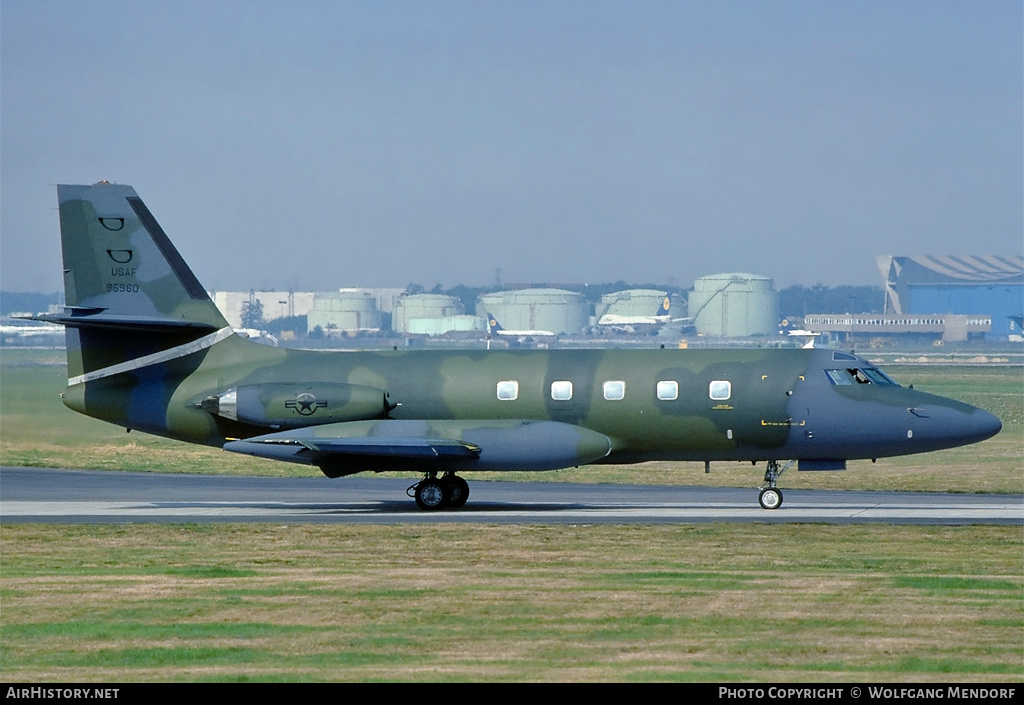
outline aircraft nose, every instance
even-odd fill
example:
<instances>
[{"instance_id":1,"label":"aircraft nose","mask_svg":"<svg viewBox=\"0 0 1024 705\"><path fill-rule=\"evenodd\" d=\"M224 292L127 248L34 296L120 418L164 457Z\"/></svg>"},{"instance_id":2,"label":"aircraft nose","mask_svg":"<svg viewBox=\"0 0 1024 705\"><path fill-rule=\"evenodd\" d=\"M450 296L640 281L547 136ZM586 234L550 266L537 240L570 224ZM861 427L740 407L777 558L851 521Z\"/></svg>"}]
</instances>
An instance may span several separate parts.
<instances>
[{"instance_id":1,"label":"aircraft nose","mask_svg":"<svg viewBox=\"0 0 1024 705\"><path fill-rule=\"evenodd\" d=\"M963 433L972 440L967 441L971 443L984 440L994 436L1001 431L1002 427L1001 421L994 415L982 409L975 408L973 413L966 419L963 425Z\"/></svg>"},{"instance_id":2,"label":"aircraft nose","mask_svg":"<svg viewBox=\"0 0 1024 705\"><path fill-rule=\"evenodd\" d=\"M1001 421L994 415L982 409L974 407L969 407L969 412L959 409L931 407L926 413L932 416L936 423L933 433L945 438L950 447L971 444L985 440L999 433L1002 427ZM916 413L912 408L911 413Z\"/></svg>"}]
</instances>

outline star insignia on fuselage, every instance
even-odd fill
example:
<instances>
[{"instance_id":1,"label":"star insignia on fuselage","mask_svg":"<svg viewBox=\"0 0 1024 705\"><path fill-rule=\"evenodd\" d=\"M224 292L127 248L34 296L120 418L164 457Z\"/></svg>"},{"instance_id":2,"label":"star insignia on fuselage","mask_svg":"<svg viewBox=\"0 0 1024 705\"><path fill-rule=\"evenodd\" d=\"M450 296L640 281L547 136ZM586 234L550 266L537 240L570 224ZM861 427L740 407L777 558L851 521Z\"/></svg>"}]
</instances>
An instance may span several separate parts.
<instances>
[{"instance_id":1,"label":"star insignia on fuselage","mask_svg":"<svg viewBox=\"0 0 1024 705\"><path fill-rule=\"evenodd\" d=\"M301 415L307 416L313 414L318 408L329 406L326 401L317 400L313 394L309 393L302 393L297 395L295 401L285 401L285 408L295 409Z\"/></svg>"}]
</instances>

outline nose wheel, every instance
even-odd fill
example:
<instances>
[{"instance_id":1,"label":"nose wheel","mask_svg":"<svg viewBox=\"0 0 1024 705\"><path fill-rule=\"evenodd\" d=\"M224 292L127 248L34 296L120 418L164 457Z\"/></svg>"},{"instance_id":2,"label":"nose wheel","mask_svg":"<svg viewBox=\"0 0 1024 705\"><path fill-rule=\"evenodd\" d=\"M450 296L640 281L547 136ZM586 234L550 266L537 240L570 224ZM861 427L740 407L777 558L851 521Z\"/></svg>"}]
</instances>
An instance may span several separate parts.
<instances>
[{"instance_id":1,"label":"nose wheel","mask_svg":"<svg viewBox=\"0 0 1024 705\"><path fill-rule=\"evenodd\" d=\"M417 505L421 510L432 511L448 508L461 508L466 502L469 495L469 486L465 480L452 473L447 473L441 478L436 478L436 472L428 475L418 483L408 488L407 493L414 497Z\"/></svg>"},{"instance_id":2,"label":"nose wheel","mask_svg":"<svg viewBox=\"0 0 1024 705\"><path fill-rule=\"evenodd\" d=\"M767 466L763 482L759 496L759 503L762 508L768 510L778 509L783 504L783 494L777 487L777 481L783 472L794 464L795 461L791 461L785 466L780 468L779 460L768 460Z\"/></svg>"},{"instance_id":3,"label":"nose wheel","mask_svg":"<svg viewBox=\"0 0 1024 705\"><path fill-rule=\"evenodd\" d=\"M783 497L781 491L776 488L764 488L759 495L759 503L762 508L768 510L776 509L782 505Z\"/></svg>"}]
</instances>

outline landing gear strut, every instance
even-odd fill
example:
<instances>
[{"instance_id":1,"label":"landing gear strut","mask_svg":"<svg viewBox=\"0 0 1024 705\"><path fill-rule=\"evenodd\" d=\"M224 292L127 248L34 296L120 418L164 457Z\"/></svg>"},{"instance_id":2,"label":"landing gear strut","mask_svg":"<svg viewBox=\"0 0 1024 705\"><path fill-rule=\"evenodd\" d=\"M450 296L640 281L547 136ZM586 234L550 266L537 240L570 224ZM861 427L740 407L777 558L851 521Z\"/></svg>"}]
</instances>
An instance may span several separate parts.
<instances>
[{"instance_id":1,"label":"landing gear strut","mask_svg":"<svg viewBox=\"0 0 1024 705\"><path fill-rule=\"evenodd\" d=\"M420 509L430 511L448 508L459 508L465 504L469 495L469 487L467 482L453 473L446 473L438 480L436 472L428 472L420 482L408 488L407 493L414 498Z\"/></svg>"},{"instance_id":2,"label":"landing gear strut","mask_svg":"<svg viewBox=\"0 0 1024 705\"><path fill-rule=\"evenodd\" d=\"M779 508L783 502L783 496L781 491L777 487L777 480L785 470L792 466L792 461L780 469L778 460L768 460L767 467L764 477L764 481L760 488L759 503L762 508L768 510L773 510Z\"/></svg>"}]
</instances>

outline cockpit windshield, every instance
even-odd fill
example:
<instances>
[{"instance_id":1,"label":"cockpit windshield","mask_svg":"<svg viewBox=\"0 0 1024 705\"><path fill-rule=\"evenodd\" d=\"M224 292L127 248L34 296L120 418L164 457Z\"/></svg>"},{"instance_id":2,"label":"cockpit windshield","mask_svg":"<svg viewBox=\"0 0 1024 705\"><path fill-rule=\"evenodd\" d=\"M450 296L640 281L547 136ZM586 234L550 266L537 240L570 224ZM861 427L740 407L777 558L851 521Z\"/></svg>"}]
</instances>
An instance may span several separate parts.
<instances>
[{"instance_id":1,"label":"cockpit windshield","mask_svg":"<svg viewBox=\"0 0 1024 705\"><path fill-rule=\"evenodd\" d=\"M885 386L899 386L895 381L879 369L867 366L856 368L825 369L825 373L832 385L843 386L850 386L858 384L873 384Z\"/></svg>"}]
</instances>

